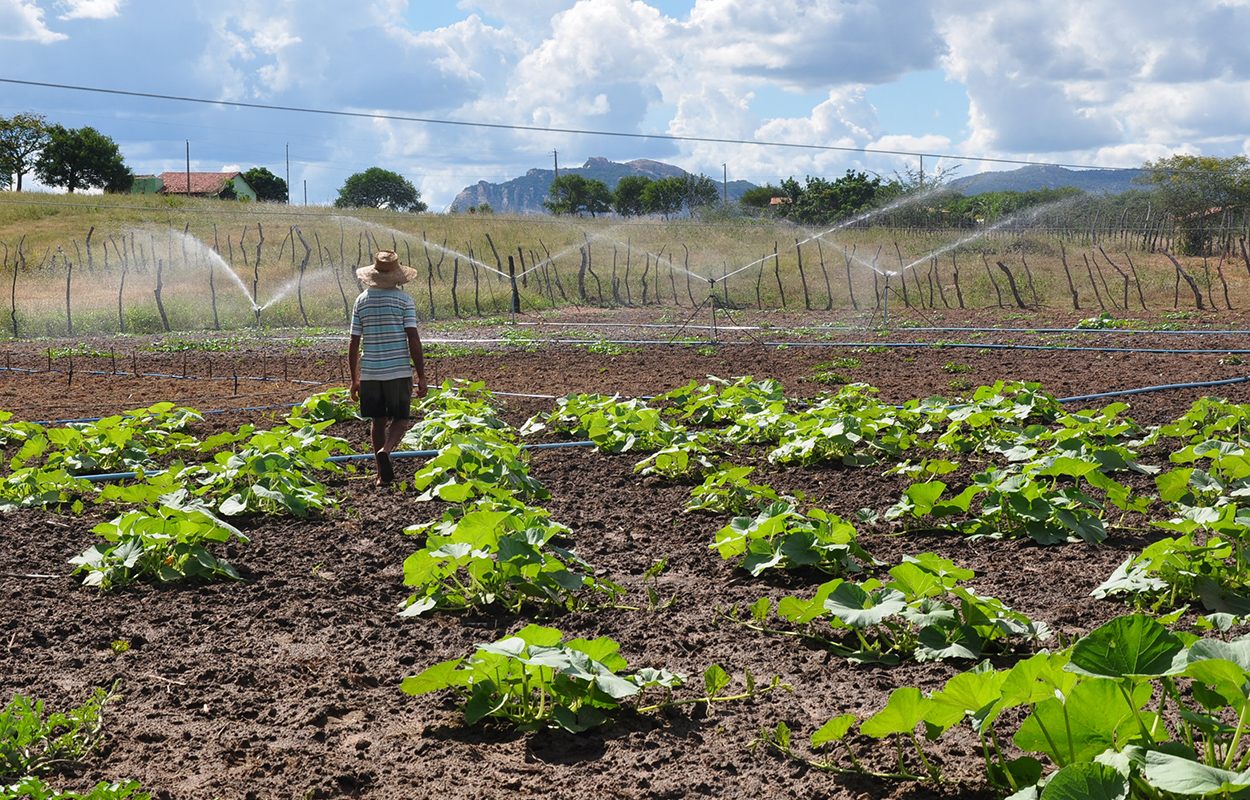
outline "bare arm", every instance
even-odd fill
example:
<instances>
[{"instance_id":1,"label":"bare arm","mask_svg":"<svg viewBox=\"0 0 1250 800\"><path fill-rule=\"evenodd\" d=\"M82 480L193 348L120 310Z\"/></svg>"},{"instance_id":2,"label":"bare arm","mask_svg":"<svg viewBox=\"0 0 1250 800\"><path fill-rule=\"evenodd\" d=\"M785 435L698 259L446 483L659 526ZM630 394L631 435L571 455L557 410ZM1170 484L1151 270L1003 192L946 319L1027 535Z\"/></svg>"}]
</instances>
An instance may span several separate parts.
<instances>
[{"instance_id":1,"label":"bare arm","mask_svg":"<svg viewBox=\"0 0 1250 800\"><path fill-rule=\"evenodd\" d=\"M360 381L360 373L359 369L360 355L360 347L361 337L358 335L351 335L349 342L348 357L350 377L351 381L350 386L350 395L354 401L359 401Z\"/></svg>"},{"instance_id":2,"label":"bare arm","mask_svg":"<svg viewBox=\"0 0 1250 800\"><path fill-rule=\"evenodd\" d=\"M426 380L424 364L423 348L417 328L406 328L409 351L416 375L415 395L421 399L427 395L428 387Z\"/></svg>"}]
</instances>

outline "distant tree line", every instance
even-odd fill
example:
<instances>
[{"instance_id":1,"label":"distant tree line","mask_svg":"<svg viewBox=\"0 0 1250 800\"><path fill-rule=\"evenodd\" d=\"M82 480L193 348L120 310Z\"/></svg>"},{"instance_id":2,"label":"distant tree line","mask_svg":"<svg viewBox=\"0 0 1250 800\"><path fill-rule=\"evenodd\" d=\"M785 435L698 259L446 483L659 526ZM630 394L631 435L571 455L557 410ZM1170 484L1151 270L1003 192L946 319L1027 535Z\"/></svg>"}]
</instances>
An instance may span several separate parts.
<instances>
[{"instance_id":1,"label":"distant tree line","mask_svg":"<svg viewBox=\"0 0 1250 800\"><path fill-rule=\"evenodd\" d=\"M570 173L553 179L548 191L549 200L543 203L544 208L556 215L581 216L588 214L593 217L612 212L626 218L648 215L657 215L667 219L684 211L693 214L706 207L716 204L720 199L716 184L705 175L686 174L656 180L643 176L634 175L621 178L614 191L599 179L589 179L577 173Z\"/></svg>"},{"instance_id":2,"label":"distant tree line","mask_svg":"<svg viewBox=\"0 0 1250 800\"><path fill-rule=\"evenodd\" d=\"M1045 213L1064 227L1079 227L1097 216L1142 219L1142 236L1158 234L1160 218L1167 218L1179 251L1192 256L1209 253L1243 236L1250 221L1250 159L1244 156L1222 157L1179 155L1146 162L1136 182L1147 188L1114 195L1092 195L1073 187L987 192L968 196L947 188L949 173L932 174L927 182L913 171L887 179L853 170L834 180L808 176L802 185L792 177L776 185L751 188L738 201L747 213L770 215L804 225L820 226L839 224L876 211L864 224L919 228L969 228L999 224L1018 215ZM897 203L912 196L915 202Z\"/></svg>"}]
</instances>

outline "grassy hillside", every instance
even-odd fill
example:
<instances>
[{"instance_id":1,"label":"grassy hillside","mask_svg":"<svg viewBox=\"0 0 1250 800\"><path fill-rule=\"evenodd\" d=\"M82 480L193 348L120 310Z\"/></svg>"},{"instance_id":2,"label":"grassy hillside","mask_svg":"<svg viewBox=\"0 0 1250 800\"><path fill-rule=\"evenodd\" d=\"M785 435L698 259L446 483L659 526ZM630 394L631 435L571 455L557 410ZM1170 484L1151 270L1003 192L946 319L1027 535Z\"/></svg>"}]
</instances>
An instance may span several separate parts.
<instances>
[{"instance_id":1,"label":"grassy hillside","mask_svg":"<svg viewBox=\"0 0 1250 800\"><path fill-rule=\"evenodd\" d=\"M513 257L523 313L570 305L656 305L691 308L715 292L719 300L738 307L852 310L880 305L887 270L906 274L906 298L899 276L891 277L891 306L980 308L1015 305L1004 263L1026 305L1071 309L1070 274L1084 311L1119 310L1128 291L1128 307L1171 307L1176 301L1177 270L1163 255L1140 252L1123 236L1065 239L1025 230L907 232L874 227L817 232L765 219L712 222L347 212L319 207L291 207L169 197L99 196L0 193L0 329L10 336L79 335L266 326L342 326L347 305L359 290L353 274L377 248L393 248L423 276L409 287L424 318L501 315L509 310L508 258ZM1223 274L1233 306L1247 302L1247 267L1238 263L1183 259L1206 303L1225 308ZM1193 291L1182 281L1179 307L1194 308Z\"/></svg>"}]
</instances>

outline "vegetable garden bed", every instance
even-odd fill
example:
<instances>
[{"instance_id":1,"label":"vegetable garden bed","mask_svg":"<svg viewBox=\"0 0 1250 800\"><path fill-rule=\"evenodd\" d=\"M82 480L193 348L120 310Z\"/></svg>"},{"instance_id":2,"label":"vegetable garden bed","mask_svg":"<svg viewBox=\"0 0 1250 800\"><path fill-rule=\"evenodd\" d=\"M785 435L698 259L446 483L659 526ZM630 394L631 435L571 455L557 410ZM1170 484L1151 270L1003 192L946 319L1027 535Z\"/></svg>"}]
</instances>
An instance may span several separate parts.
<instances>
[{"instance_id":1,"label":"vegetable garden bed","mask_svg":"<svg viewBox=\"0 0 1250 800\"><path fill-rule=\"evenodd\" d=\"M101 782L136 781L154 797L587 797L1001 797L1012 792L987 778L982 741L965 720L931 742L915 727L923 755L896 731L863 725L913 688L925 699L980 663L1004 671L1043 648L1058 650L1133 610L1122 598L1096 599L1089 595L1145 546L1183 533L1149 525L1175 517L1181 490L1137 473L1110 470L1141 507L1100 509L1108 535L1042 545L1034 535L998 539L955 526L985 512L988 490L948 517L892 509L910 492L915 507L937 496L908 487L943 480L948 501L991 465L1030 464L981 449L888 452L881 432L859 466L838 457L808 465L770 463L767 441L714 445L710 460L753 467L748 483L770 487L810 521L816 507L854 526L857 545L877 562L846 566L783 563L747 570L732 546L713 547L735 514L685 511L703 476L642 475L635 468L647 451L606 452L590 447L529 451L521 460L546 496L526 499L563 528L546 541L586 563L570 572L620 589L547 604L476 601L469 609L398 613L415 588L405 582L405 564L436 532L404 529L457 518L461 499L418 502L411 475L424 461L399 461L403 489L377 490L368 468L319 476L337 505L304 515L226 511L239 534L208 546L241 580L129 584L104 594L71 576L70 560L104 540L91 530L143 502L95 504L96 490L71 489L64 504L14 510L0 517L0 700L21 694L67 710L120 683L103 712L103 746L44 777L59 790L84 792ZM435 380L472 380L500 393L658 395L714 375L776 379L794 407L845 387L816 377L832 373L879 388L872 398L888 403L972 393L951 382L1037 381L1055 397L1240 376L1241 369L1224 356L1132 352L764 347L747 343L703 348L660 345L606 349L523 342L475 353L452 350L430 362ZM295 403L338 379L341 341L308 344L292 355L282 343L261 341L233 355L143 352L140 371L175 377L89 376L89 370L110 371L106 355L79 355L72 381L57 358L54 373L5 373L0 404L26 420L92 418L167 401L201 410L235 409L188 423L186 435L200 440L245 426L280 430L290 409L239 411L239 407ZM1053 635L1019 634L995 643L983 629L979 657L958 657L968 638L951 634L947 656L931 637L871 659L880 624L862 617L841 627L797 621L793 610L831 580L847 581L840 602L871 578L920 590L916 571L889 572L923 553L922 564L947 560L952 578L930 596L959 607L954 588L998 601ZM578 716L526 722L489 714L453 689L406 694L403 681L488 646L538 659L534 642L522 654L515 633L552 645L555 629L575 650L540 656L576 664L583 646L619 676L650 675L656 682L640 694L602 677L619 695ZM554 400L501 394L491 400L513 434L535 415L547 428L517 442L584 440L592 430L553 431ZM1142 446L1141 462L1163 471L1199 468L1229 484L1207 492L1233 498L1241 468L1204 453L1174 464L1167 457L1191 441L1177 437ZM1182 418L1206 391L1182 389L1128 397L1126 416L1145 428ZM1107 336L1067 341L1165 349L1240 349L1239 337ZM254 367L263 353L268 381L251 400L180 377ZM47 343L7 344L10 367L48 368ZM1030 711L1016 706L997 723L1008 761L1026 754L1010 742ZM1042 481L1104 497L1069 463ZM1194 598L1173 630L1229 639L1195 627L1210 610ZM359 449L367 437L364 423L346 420L325 430ZM907 644L925 624L895 613L890 642ZM693 432L724 429L729 421L662 417ZM859 766L825 724L849 713L856 719L844 737ZM1035 335L990 333L975 343L1039 342ZM1217 391L1234 403L1250 402L1250 385L1241 382ZM159 467L212 455L171 453L155 457ZM23 444L10 440L3 453L9 471ZM822 729L831 741L818 751L808 739ZM1107 398L1065 410L1100 409L1115 401ZM897 330L880 342L919 340ZM1043 752L1032 752L1050 773L1057 765ZM619 646L619 663L602 636Z\"/></svg>"}]
</instances>

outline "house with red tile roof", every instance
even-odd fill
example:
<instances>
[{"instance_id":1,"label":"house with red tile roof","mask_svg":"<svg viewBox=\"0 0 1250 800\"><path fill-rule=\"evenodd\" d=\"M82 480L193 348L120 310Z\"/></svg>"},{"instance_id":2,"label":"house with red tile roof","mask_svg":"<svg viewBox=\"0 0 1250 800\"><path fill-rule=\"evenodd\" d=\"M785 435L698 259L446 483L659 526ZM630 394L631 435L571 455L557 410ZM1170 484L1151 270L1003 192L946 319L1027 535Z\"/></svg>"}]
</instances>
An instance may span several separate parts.
<instances>
[{"instance_id":1,"label":"house with red tile roof","mask_svg":"<svg viewBox=\"0 0 1250 800\"><path fill-rule=\"evenodd\" d=\"M256 201L256 193L240 172L180 172L174 171L153 175L144 175L136 176L132 189L132 194L150 194L189 195L195 197L220 198L228 183L232 183L235 198ZM188 178L190 190L188 193Z\"/></svg>"}]
</instances>

